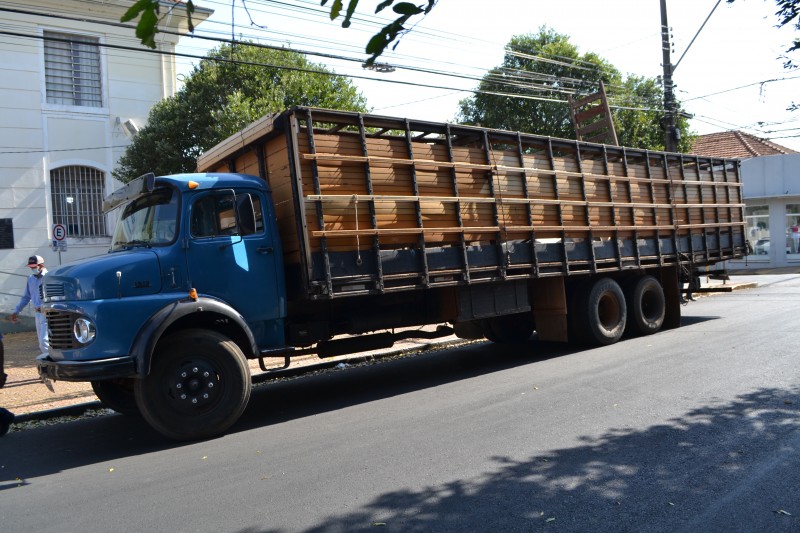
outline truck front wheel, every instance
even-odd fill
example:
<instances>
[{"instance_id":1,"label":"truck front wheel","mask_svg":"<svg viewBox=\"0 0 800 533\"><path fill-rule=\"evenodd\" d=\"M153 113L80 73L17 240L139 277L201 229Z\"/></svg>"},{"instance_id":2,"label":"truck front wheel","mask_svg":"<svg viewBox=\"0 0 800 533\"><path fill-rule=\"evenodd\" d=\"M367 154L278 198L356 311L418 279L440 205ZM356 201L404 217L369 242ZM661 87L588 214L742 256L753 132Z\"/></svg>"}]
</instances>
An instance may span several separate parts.
<instances>
[{"instance_id":1,"label":"truck front wheel","mask_svg":"<svg viewBox=\"0 0 800 533\"><path fill-rule=\"evenodd\" d=\"M227 337L213 331L195 329L178 332L159 342L155 352L150 374L136 383L135 389L136 401L143 416L150 425L167 437L178 440L191 440L212 437L225 431L239 419L247 404L251 390L251 381L246 358L239 347Z\"/></svg>"}]
</instances>

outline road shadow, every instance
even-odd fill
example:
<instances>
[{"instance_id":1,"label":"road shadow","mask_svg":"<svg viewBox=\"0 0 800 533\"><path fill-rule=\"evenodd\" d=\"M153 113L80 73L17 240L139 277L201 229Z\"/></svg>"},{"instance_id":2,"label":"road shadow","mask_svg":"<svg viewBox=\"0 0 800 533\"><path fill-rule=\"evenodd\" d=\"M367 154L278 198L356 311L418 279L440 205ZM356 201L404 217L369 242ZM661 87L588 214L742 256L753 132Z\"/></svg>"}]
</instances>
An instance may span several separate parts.
<instances>
[{"instance_id":1,"label":"road shadow","mask_svg":"<svg viewBox=\"0 0 800 533\"><path fill-rule=\"evenodd\" d=\"M574 352L573 348L561 344L532 341L524 344L499 346L487 342L436 350L344 369L298 376L292 379L268 382L254 387L249 405L241 419L228 431L228 435L259 427L265 427L296 418L330 411L506 369L531 364ZM13 432L0 439L0 463L6 467L13 462L14 468L0 468L0 490L25 485L29 479L74 468L194 444L172 441L162 436L140 418L115 414L106 414L91 418L85 418Z\"/></svg>"},{"instance_id":2,"label":"road shadow","mask_svg":"<svg viewBox=\"0 0 800 533\"><path fill-rule=\"evenodd\" d=\"M681 327L684 327L719 319L722 317L716 316L681 316Z\"/></svg>"},{"instance_id":3,"label":"road shadow","mask_svg":"<svg viewBox=\"0 0 800 533\"><path fill-rule=\"evenodd\" d=\"M348 367L315 375L305 375L298 379L264 383L254 388L247 410L234 429L240 431L277 424L290 420L337 410L374 401L527 365L531 365L583 350L560 343L542 342L534 340L525 343L504 345L481 342L448 349L417 353L409 356Z\"/></svg>"},{"instance_id":4,"label":"road shadow","mask_svg":"<svg viewBox=\"0 0 800 533\"><path fill-rule=\"evenodd\" d=\"M400 488L374 496L366 505L321 519L312 532L389 531L700 531L799 531L800 523L800 388L762 388L726 401L715 401L660 424L640 429L612 428L597 436L579 436L575 444L524 457L495 456L483 473L418 490ZM510 347L479 343L452 349L257 387L245 416L233 429L234 433L456 381L516 367L529 366L577 351L560 344L532 342ZM167 441L139 419L114 415L14 433L0 440L0 491L23 487L35 478L101 462L189 445ZM273 531L260 524L239 531L251 533Z\"/></svg>"},{"instance_id":5,"label":"road shadow","mask_svg":"<svg viewBox=\"0 0 800 533\"><path fill-rule=\"evenodd\" d=\"M411 532L434 531L634 531L661 532L800 531L800 390L769 388L738 396L734 401L701 408L644 430L612 429L599 437L584 437L575 445L520 459L500 456L493 457L494 466L476 479L464 479L419 490L400 489L379 495L358 510L330 517L307 531L319 533L375 530ZM255 527L241 532L272 531Z\"/></svg>"}]
</instances>

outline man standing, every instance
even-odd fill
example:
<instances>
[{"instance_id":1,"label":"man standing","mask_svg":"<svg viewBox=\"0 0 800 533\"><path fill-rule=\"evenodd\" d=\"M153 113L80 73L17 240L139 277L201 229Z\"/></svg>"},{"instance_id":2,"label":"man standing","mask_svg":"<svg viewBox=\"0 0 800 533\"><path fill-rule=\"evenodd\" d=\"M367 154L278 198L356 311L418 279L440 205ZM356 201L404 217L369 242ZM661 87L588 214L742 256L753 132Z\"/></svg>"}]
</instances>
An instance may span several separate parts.
<instances>
[{"instance_id":1,"label":"man standing","mask_svg":"<svg viewBox=\"0 0 800 533\"><path fill-rule=\"evenodd\" d=\"M35 321L39 345L41 353L47 353L49 349L47 326L42 307L43 293L43 278L47 271L44 265L44 259L40 256L37 255L29 257L27 266L31 269L32 273L28 278L25 290L19 302L14 311L10 316L11 322L16 322L18 314L31 301L35 309Z\"/></svg>"}]
</instances>

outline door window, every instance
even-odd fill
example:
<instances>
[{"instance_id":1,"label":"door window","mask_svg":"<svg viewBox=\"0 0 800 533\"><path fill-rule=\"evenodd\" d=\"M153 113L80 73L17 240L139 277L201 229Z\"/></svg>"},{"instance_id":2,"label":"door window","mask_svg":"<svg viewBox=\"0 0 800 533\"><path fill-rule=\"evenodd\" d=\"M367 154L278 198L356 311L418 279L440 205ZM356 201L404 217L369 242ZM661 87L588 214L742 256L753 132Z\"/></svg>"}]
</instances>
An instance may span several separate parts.
<instances>
[{"instance_id":1,"label":"door window","mask_svg":"<svg viewBox=\"0 0 800 533\"><path fill-rule=\"evenodd\" d=\"M206 237L237 235L244 236L264 231L263 216L260 198L256 195L247 193L235 194L225 193L205 196L196 200L192 208L190 230L192 236L201 238Z\"/></svg>"}]
</instances>

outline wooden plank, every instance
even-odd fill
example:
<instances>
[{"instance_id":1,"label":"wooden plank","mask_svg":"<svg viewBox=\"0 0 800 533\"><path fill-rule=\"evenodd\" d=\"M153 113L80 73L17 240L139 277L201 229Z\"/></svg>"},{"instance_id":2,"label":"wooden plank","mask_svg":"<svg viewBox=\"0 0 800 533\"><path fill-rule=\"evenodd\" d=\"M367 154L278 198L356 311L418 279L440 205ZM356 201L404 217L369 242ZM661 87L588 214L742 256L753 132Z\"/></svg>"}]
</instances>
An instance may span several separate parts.
<instances>
[{"instance_id":1,"label":"wooden plank","mask_svg":"<svg viewBox=\"0 0 800 533\"><path fill-rule=\"evenodd\" d=\"M235 157L237 171L258 174L258 157L250 147L268 140L264 153L287 265L302 262L295 209L303 205L308 227L315 230L304 236L312 250L320 251L323 236L329 251L369 250L375 236L380 236L381 249L443 245L476 244L493 244L499 239L528 240L534 231L537 238L587 239L590 233L603 239L665 236L717 230L736 234L744 232L742 190L736 162L612 147L603 150L594 145L528 135L488 131L489 147L483 144L484 129L450 125L453 161L445 141L446 126L416 121L411 126L411 144L401 135L393 135L391 130L405 131L405 122L384 117L379 120L384 135L373 135L376 118L366 118L365 152L356 128L357 115L343 112L302 109L299 113L298 154L289 153L284 133L274 128L292 121L268 122L226 140L203 157L204 170L228 172L226 160ZM314 124L315 154L309 154L306 116L324 117ZM292 169L297 173L301 198L293 198ZM316 167L320 194L316 194L311 178L312 164ZM322 230L317 219L316 205L323 203ZM373 194L367 195L366 171L369 175ZM551 165L548 147L552 143L554 159ZM353 199L359 200L357 216Z\"/></svg>"}]
</instances>

